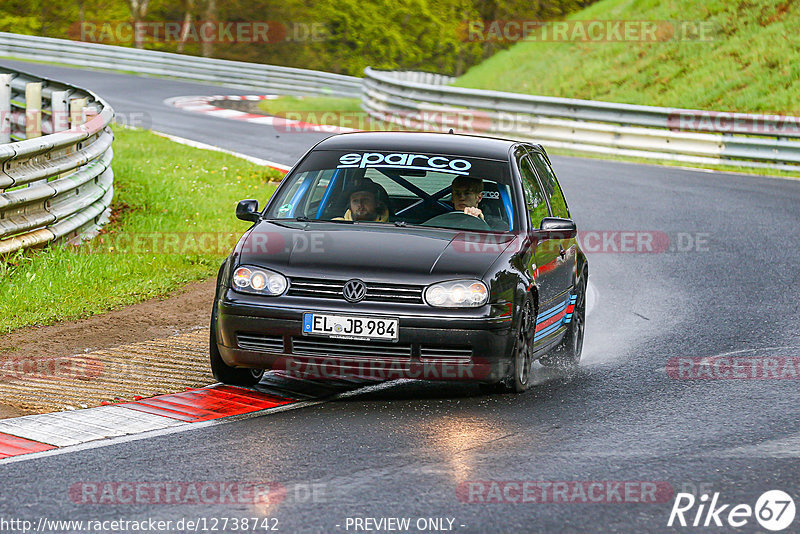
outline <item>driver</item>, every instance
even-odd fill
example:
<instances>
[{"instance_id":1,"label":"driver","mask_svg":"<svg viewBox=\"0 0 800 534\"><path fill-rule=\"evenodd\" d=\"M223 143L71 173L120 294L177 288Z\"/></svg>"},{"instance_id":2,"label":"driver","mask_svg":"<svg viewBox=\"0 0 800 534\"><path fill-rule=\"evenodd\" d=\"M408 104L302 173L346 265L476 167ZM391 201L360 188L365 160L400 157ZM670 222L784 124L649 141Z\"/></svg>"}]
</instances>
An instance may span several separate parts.
<instances>
[{"instance_id":1,"label":"driver","mask_svg":"<svg viewBox=\"0 0 800 534\"><path fill-rule=\"evenodd\" d=\"M500 230L507 227L507 223L501 219L491 215L485 215L478 205L483 198L483 192L484 184L482 179L464 176L458 176L453 181L451 185L451 198L455 212L462 212L466 214L480 219L489 225L494 230Z\"/></svg>"},{"instance_id":2,"label":"driver","mask_svg":"<svg viewBox=\"0 0 800 534\"><path fill-rule=\"evenodd\" d=\"M485 220L482 210L477 207L483 197L483 180L479 178L473 178L465 176L458 176L453 181L451 187L452 188L451 197L455 211L462 211L466 214Z\"/></svg>"},{"instance_id":3,"label":"driver","mask_svg":"<svg viewBox=\"0 0 800 534\"><path fill-rule=\"evenodd\" d=\"M381 192L378 186L370 180L362 180L356 184L351 188L349 196L349 208L342 217L333 219L336 220L386 222L389 220L389 212L387 207L379 200L381 196Z\"/></svg>"}]
</instances>

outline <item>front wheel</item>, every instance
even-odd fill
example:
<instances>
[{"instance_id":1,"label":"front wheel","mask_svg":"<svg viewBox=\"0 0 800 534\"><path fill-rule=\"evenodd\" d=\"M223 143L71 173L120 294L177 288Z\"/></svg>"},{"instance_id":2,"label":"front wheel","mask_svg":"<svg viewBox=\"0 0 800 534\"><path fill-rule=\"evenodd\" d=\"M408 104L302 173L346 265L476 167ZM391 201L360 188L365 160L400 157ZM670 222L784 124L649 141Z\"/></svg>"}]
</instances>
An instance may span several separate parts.
<instances>
[{"instance_id":1,"label":"front wheel","mask_svg":"<svg viewBox=\"0 0 800 534\"><path fill-rule=\"evenodd\" d=\"M581 357L584 338L585 324L585 314L587 281L585 276L582 276L577 285L576 297L570 326L560 343L539 360L542 365L567 371L576 369L579 364Z\"/></svg>"},{"instance_id":2,"label":"front wheel","mask_svg":"<svg viewBox=\"0 0 800 534\"><path fill-rule=\"evenodd\" d=\"M530 299L526 299L521 309L511 357L512 357L511 374L503 381L493 384L481 384L480 388L483 393L501 393L508 392L521 393L530 388L532 360L532 345L534 317L533 307Z\"/></svg>"},{"instance_id":3,"label":"front wheel","mask_svg":"<svg viewBox=\"0 0 800 534\"><path fill-rule=\"evenodd\" d=\"M530 300L526 299L523 305L521 312L513 354L513 375L509 383L509 389L514 392L519 393L526 391L530 387L532 360L532 351L534 324L534 316L533 307Z\"/></svg>"},{"instance_id":4,"label":"front wheel","mask_svg":"<svg viewBox=\"0 0 800 534\"><path fill-rule=\"evenodd\" d=\"M255 385L259 383L264 373L264 369L235 368L227 365L222 358L217 345L213 315L212 317L209 340L210 363L213 375L216 380L224 384L248 387Z\"/></svg>"}]
</instances>

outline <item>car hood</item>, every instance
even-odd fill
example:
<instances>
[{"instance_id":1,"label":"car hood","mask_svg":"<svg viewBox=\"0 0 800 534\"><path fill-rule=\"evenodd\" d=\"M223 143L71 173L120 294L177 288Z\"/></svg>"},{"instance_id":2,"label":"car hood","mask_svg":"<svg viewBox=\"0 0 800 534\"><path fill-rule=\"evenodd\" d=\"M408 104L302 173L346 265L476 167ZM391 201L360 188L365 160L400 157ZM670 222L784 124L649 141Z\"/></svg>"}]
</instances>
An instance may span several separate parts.
<instances>
[{"instance_id":1,"label":"car hood","mask_svg":"<svg viewBox=\"0 0 800 534\"><path fill-rule=\"evenodd\" d=\"M419 227L400 227L384 225L307 222L284 222L262 221L250 230L238 245L239 263L271 267L289 276L303 276L333 278L361 277L378 280L401 280L408 283L426 283L434 279L465 277L481 277L513 240L513 234L491 234Z\"/></svg>"}]
</instances>

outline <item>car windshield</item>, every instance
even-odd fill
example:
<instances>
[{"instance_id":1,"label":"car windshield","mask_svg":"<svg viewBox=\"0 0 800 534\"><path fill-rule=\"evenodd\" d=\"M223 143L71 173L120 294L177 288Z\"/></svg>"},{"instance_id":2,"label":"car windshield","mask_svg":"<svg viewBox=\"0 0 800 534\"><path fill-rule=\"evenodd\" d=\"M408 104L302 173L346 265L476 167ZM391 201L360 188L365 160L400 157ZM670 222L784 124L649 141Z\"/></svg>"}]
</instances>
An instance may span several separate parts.
<instances>
[{"instance_id":1,"label":"car windshield","mask_svg":"<svg viewBox=\"0 0 800 534\"><path fill-rule=\"evenodd\" d=\"M280 188L265 214L268 219L304 219L320 221L360 222L423 226L480 231L506 232L515 229L515 209L507 162L453 155L434 154L319 150L312 152Z\"/></svg>"}]
</instances>

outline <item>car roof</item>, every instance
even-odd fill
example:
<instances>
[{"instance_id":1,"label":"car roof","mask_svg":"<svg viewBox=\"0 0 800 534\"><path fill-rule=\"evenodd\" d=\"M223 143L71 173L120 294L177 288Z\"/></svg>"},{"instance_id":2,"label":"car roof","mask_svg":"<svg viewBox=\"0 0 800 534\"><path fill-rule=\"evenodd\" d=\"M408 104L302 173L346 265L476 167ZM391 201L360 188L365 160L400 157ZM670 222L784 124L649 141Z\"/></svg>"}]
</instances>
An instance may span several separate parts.
<instances>
[{"instance_id":1,"label":"car roof","mask_svg":"<svg viewBox=\"0 0 800 534\"><path fill-rule=\"evenodd\" d=\"M509 149L519 141L508 140L490 137L458 134L423 132L355 132L332 136L318 143L313 150L355 150L362 151L367 150L415 153L436 153L454 155L468 155L472 157L492 159L507 161L509 156Z\"/></svg>"}]
</instances>

